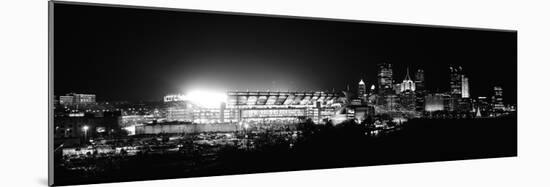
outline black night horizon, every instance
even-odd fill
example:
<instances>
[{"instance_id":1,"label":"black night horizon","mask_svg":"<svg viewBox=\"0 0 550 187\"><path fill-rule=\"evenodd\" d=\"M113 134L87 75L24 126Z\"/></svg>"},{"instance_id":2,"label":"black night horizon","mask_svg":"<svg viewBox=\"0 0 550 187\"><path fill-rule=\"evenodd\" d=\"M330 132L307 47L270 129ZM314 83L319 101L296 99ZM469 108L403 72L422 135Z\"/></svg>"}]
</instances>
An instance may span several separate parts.
<instances>
[{"instance_id":1,"label":"black night horizon","mask_svg":"<svg viewBox=\"0 0 550 187\"><path fill-rule=\"evenodd\" d=\"M393 63L395 80L403 80L407 66L412 70L425 69L427 88L432 91L447 91L448 64L462 65L470 76L472 96L490 96L491 86L499 85L508 90L517 90L516 65L502 66L502 64L515 64L517 57L516 32L405 26L400 25L312 20L171 11L161 11L150 9L120 8L61 4L56 7L55 16L56 29L55 36L55 95L73 92L85 93L92 92L99 95L98 100L121 100L144 101L157 100L166 94L184 92L193 89L213 89L217 91L236 90L343 90L347 85L354 87L360 78L370 85L376 83L377 63ZM507 102L516 103L516 92L507 92L504 97Z\"/></svg>"}]
</instances>

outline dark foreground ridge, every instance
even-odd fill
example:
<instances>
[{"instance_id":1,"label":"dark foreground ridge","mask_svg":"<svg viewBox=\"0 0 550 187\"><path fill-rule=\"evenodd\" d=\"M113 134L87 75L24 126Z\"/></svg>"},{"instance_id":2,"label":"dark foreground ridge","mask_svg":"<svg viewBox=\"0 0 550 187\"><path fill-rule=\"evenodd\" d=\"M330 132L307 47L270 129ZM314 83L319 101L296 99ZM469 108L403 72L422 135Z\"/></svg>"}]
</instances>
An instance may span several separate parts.
<instances>
[{"instance_id":1,"label":"dark foreground ridge","mask_svg":"<svg viewBox=\"0 0 550 187\"><path fill-rule=\"evenodd\" d=\"M506 117L477 119L413 119L402 125L401 129L378 137L364 135L367 131L363 127L352 124L346 124L334 127L328 127L324 126L305 129L303 138L290 147L284 143L271 143L258 148L241 150L231 147L222 147L213 151L206 150L199 154L170 153L166 154L141 154L136 156L121 158L101 158L88 160L89 164L96 164L102 170L86 171L77 171L69 170L56 164L55 177L55 185L67 185L92 183L118 182L163 179L271 172L350 167L440 161L504 157L517 156L517 118L515 114Z\"/></svg>"}]
</instances>

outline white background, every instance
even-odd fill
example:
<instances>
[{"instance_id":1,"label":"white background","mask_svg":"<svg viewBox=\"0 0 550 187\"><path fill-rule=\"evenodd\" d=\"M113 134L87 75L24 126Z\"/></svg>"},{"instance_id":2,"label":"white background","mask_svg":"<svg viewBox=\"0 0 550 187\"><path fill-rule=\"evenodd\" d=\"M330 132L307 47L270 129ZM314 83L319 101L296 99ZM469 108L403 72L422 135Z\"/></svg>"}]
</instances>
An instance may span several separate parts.
<instances>
[{"instance_id":1,"label":"white background","mask_svg":"<svg viewBox=\"0 0 550 187\"><path fill-rule=\"evenodd\" d=\"M405 0L401 1L387 0L374 2L362 0L355 1L341 0L326 2L315 0L271 0L267 1L253 0L230 0L162 1L132 0L126 1L104 0L95 2L164 7L256 13L378 21L506 29L518 30L519 48L518 71L519 81L519 157L508 158L381 166L354 168L261 174L138 182L104 184L100 186L262 186L399 186L550 186L549 178L550 174L550 149L548 113L549 76L550 32L550 6L544 1L515 1L497 0L491 1L469 0L450 1L434 0ZM0 186L45 186L47 182L47 6L46 0L25 1L11 0L2 2L0 6L0 74L1 88L0 117Z\"/></svg>"}]
</instances>

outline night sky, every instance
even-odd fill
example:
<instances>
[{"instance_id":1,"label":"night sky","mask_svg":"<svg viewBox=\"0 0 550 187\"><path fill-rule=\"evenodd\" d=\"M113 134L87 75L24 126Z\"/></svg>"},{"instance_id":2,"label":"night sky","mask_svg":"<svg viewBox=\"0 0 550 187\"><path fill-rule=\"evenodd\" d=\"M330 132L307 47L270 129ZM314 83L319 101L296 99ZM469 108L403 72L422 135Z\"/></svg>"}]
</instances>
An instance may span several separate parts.
<instances>
[{"instance_id":1,"label":"night sky","mask_svg":"<svg viewBox=\"0 0 550 187\"><path fill-rule=\"evenodd\" d=\"M408 66L413 74L417 68L424 68L428 90L444 92L449 89L449 64L462 65L470 82L470 91L473 96L490 96L493 85L502 85L506 103L515 103L517 88L517 33L508 31L471 30L352 22L340 22L320 20L198 13L174 11L75 5L56 3L54 15L54 95L63 95L70 92L83 93L96 93L98 101L115 100L141 101L148 100L160 100L165 94L199 90L225 91L230 90L290 90L295 91L345 89L348 83L353 90L362 77L368 85L376 83L377 63L391 63L394 67L394 80L402 81Z\"/></svg>"}]
</instances>

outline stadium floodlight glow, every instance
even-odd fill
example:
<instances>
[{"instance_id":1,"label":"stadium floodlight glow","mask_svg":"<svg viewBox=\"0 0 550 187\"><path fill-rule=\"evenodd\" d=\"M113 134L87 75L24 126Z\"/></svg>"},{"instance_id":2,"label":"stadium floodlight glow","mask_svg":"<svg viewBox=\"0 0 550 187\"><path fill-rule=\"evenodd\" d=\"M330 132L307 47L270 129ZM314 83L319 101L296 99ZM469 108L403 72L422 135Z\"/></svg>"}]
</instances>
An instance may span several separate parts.
<instances>
[{"instance_id":1,"label":"stadium floodlight glow","mask_svg":"<svg viewBox=\"0 0 550 187\"><path fill-rule=\"evenodd\" d=\"M186 95L188 100L193 103L202 107L213 108L219 108L224 101L225 103L227 99L227 95L225 93L209 91L196 90L190 92Z\"/></svg>"}]
</instances>

